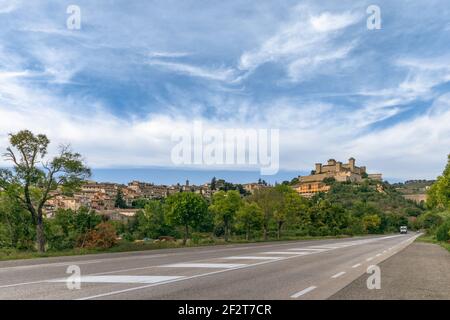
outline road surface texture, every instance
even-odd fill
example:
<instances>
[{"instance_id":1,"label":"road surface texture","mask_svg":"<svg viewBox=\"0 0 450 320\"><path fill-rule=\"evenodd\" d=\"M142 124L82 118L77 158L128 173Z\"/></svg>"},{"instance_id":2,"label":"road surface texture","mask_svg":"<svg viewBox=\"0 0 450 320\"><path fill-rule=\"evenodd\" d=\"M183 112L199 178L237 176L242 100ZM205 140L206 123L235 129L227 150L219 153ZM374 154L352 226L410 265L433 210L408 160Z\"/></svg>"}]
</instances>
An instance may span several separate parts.
<instances>
[{"instance_id":1,"label":"road surface texture","mask_svg":"<svg viewBox=\"0 0 450 320\"><path fill-rule=\"evenodd\" d=\"M331 299L342 300L365 299L363 300L396 299L413 299L417 300L432 299L450 299L450 255L448 251L437 245L425 243L416 242L398 254L388 259L379 265L381 273L381 286L380 290L368 290L366 282L368 276L362 276L358 279L330 298Z\"/></svg>"},{"instance_id":2,"label":"road surface texture","mask_svg":"<svg viewBox=\"0 0 450 320\"><path fill-rule=\"evenodd\" d=\"M417 238L418 234L360 237L343 239L246 244L159 250L142 252L105 254L97 255L9 261L0 262L0 299L213 299L326 299L345 287L365 273L368 266L378 264L406 248ZM67 273L68 269L76 270L78 266L82 272L80 277Z\"/></svg>"}]
</instances>

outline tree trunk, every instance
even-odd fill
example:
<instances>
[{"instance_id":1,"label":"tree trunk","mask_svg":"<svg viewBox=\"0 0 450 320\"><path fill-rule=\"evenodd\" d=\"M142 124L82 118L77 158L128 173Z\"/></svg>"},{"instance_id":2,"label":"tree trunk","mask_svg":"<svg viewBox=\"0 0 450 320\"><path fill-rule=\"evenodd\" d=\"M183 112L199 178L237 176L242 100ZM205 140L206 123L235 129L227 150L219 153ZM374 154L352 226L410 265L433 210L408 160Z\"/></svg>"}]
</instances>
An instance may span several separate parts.
<instances>
[{"instance_id":1,"label":"tree trunk","mask_svg":"<svg viewBox=\"0 0 450 320\"><path fill-rule=\"evenodd\" d=\"M185 225L185 230L183 242L183 245L186 245L188 237L189 230L188 225Z\"/></svg>"},{"instance_id":2,"label":"tree trunk","mask_svg":"<svg viewBox=\"0 0 450 320\"><path fill-rule=\"evenodd\" d=\"M268 234L267 225L264 225L263 228L263 232L264 240L267 241L268 239Z\"/></svg>"},{"instance_id":3,"label":"tree trunk","mask_svg":"<svg viewBox=\"0 0 450 320\"><path fill-rule=\"evenodd\" d=\"M281 229L282 223L280 222L278 222L277 234L277 238L279 241L281 234Z\"/></svg>"},{"instance_id":4,"label":"tree trunk","mask_svg":"<svg viewBox=\"0 0 450 320\"><path fill-rule=\"evenodd\" d=\"M249 227L247 227L246 232L246 239L248 242L249 238L249 231L250 233Z\"/></svg>"},{"instance_id":5,"label":"tree trunk","mask_svg":"<svg viewBox=\"0 0 450 320\"><path fill-rule=\"evenodd\" d=\"M228 240L228 232L229 230L228 225L226 222L224 226L225 226L224 235L226 243Z\"/></svg>"},{"instance_id":6,"label":"tree trunk","mask_svg":"<svg viewBox=\"0 0 450 320\"><path fill-rule=\"evenodd\" d=\"M36 234L37 240L38 250L40 253L44 253L45 251L45 243L46 245L45 237L43 221L42 214L39 214L37 218L36 230Z\"/></svg>"}]
</instances>

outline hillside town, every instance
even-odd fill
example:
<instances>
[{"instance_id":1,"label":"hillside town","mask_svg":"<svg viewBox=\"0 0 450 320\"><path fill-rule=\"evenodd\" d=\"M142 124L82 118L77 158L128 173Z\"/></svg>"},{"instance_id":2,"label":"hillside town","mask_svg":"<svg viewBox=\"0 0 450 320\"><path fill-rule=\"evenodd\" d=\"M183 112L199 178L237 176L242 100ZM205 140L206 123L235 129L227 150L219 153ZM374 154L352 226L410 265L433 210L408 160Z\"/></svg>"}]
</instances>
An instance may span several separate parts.
<instances>
[{"instance_id":1,"label":"hillside town","mask_svg":"<svg viewBox=\"0 0 450 320\"><path fill-rule=\"evenodd\" d=\"M211 182L200 185L191 185L188 180L184 184L164 185L158 185L146 182L134 181L124 184L88 181L82 185L80 189L71 195L64 195L58 191L54 191L50 200L46 202L45 209L47 216L51 217L57 209L68 209L77 210L84 207L97 212L114 220L123 220L133 216L139 210L132 204L139 199L163 199L175 193L188 191L200 194L209 200L214 193L225 188L227 184L234 188L240 189L241 194L250 194L268 185L264 180L240 185L234 185L223 180L214 178ZM366 179L382 181L382 174L367 174L365 166L357 167L355 158L350 158L346 164L334 159L328 160L327 164L317 163L311 174L295 178L291 186L298 194L306 198L310 198L316 193L329 191L330 186L326 183L330 178L340 182L351 182L358 183ZM118 196L122 199L125 205L121 206L117 205Z\"/></svg>"}]
</instances>

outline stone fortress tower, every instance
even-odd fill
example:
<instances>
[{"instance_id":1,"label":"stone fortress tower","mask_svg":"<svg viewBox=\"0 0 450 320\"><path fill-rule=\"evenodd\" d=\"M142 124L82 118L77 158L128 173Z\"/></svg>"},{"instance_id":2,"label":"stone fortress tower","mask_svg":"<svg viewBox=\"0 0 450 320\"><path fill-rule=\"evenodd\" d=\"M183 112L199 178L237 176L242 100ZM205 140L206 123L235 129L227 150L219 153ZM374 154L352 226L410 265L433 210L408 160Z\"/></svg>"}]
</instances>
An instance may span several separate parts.
<instances>
[{"instance_id":1,"label":"stone fortress tower","mask_svg":"<svg viewBox=\"0 0 450 320\"><path fill-rule=\"evenodd\" d=\"M333 178L337 181L342 182L360 182L365 178L382 181L382 174L367 174L365 165L360 167L356 166L356 161L353 157L348 160L348 163L343 163L334 159L328 160L327 164L316 163L314 172L313 170L310 176L298 176L299 182L294 188L299 194L306 197L310 197L316 193L321 192L327 192L331 188L322 181L328 178Z\"/></svg>"}]
</instances>

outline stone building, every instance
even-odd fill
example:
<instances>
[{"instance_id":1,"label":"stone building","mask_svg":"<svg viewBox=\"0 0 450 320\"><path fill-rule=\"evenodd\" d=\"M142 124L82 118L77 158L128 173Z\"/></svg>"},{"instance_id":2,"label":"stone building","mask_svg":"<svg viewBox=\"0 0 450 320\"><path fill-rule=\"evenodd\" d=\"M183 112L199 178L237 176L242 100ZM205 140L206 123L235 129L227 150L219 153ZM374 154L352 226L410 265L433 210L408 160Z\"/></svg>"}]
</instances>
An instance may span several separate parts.
<instances>
[{"instance_id":1,"label":"stone building","mask_svg":"<svg viewBox=\"0 0 450 320\"><path fill-rule=\"evenodd\" d=\"M311 175L298 177L299 183L293 187L299 194L305 197L310 197L319 192L329 192L330 186L323 181L328 178L332 178L340 182L360 182L365 178L371 178L377 180L382 180L382 174L376 174L368 175L365 166L358 167L354 158L350 158L347 163L343 163L334 159L328 160L327 164L315 163L315 170L311 171Z\"/></svg>"}]
</instances>

